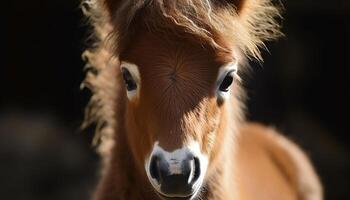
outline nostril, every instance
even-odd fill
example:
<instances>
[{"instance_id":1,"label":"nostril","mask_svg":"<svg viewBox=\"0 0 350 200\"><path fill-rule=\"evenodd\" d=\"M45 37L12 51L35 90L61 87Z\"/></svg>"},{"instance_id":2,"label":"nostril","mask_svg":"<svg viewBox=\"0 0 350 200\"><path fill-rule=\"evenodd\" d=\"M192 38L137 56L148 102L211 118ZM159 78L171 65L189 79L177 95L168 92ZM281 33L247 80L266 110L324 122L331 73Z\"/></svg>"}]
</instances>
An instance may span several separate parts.
<instances>
[{"instance_id":1,"label":"nostril","mask_svg":"<svg viewBox=\"0 0 350 200\"><path fill-rule=\"evenodd\" d=\"M200 166L200 162L198 158L196 157L194 157L194 173L193 178L191 182L193 183L197 181L200 176L201 171Z\"/></svg>"},{"instance_id":2,"label":"nostril","mask_svg":"<svg viewBox=\"0 0 350 200\"><path fill-rule=\"evenodd\" d=\"M158 168L158 160L159 160L158 156L154 156L151 158L150 165L150 174L153 179L156 179L159 183L160 176Z\"/></svg>"}]
</instances>

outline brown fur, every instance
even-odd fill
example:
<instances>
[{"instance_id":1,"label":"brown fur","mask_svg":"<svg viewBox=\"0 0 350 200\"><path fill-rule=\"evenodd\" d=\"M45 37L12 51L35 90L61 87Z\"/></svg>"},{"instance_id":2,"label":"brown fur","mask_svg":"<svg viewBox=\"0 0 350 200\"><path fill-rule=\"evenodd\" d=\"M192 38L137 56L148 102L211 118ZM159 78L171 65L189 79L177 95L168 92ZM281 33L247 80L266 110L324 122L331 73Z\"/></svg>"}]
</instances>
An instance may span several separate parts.
<instances>
[{"instance_id":1,"label":"brown fur","mask_svg":"<svg viewBox=\"0 0 350 200\"><path fill-rule=\"evenodd\" d=\"M151 187L144 170L144 162L156 140L167 150L177 149L193 139L201 144L201 149L209 158L209 166L202 192L200 198L209 200L248 199L322 199L322 191L318 178L305 155L293 144L270 129L255 125L244 125L242 99L243 94L238 83L234 83L230 100L226 102L219 102L215 94L215 83L219 67L230 62L237 62L243 65L245 58L262 59L258 48L264 46L263 42L281 35L275 19L279 16L278 9L268 0L203 1L199 0L129 0L91 0L85 2L84 11L90 17L97 41L95 48L86 52L85 56L93 70L88 71L85 83L94 93L87 109L87 124L97 122L97 131L96 140L101 143L99 149L104 159L103 175L95 195L96 200L123 199L159 199ZM142 82L139 96L132 101L127 100L119 71L119 61L127 61L138 65Z\"/></svg>"}]
</instances>

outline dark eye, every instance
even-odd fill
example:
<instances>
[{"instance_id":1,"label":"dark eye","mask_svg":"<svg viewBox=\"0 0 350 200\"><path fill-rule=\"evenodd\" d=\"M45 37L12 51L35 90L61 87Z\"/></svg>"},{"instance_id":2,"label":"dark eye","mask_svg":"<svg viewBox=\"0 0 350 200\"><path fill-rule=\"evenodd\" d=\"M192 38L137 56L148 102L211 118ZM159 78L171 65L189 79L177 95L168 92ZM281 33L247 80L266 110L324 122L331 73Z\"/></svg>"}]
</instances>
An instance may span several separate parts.
<instances>
[{"instance_id":1,"label":"dark eye","mask_svg":"<svg viewBox=\"0 0 350 200\"><path fill-rule=\"evenodd\" d=\"M232 71L228 73L227 74L223 80L220 85L219 90L223 92L228 92L229 90L229 88L232 84L234 79L233 75L233 71Z\"/></svg>"},{"instance_id":2,"label":"dark eye","mask_svg":"<svg viewBox=\"0 0 350 200\"><path fill-rule=\"evenodd\" d=\"M124 81L127 90L130 91L137 89L137 87L136 83L130 73L128 69L124 68L121 68L121 70Z\"/></svg>"}]
</instances>

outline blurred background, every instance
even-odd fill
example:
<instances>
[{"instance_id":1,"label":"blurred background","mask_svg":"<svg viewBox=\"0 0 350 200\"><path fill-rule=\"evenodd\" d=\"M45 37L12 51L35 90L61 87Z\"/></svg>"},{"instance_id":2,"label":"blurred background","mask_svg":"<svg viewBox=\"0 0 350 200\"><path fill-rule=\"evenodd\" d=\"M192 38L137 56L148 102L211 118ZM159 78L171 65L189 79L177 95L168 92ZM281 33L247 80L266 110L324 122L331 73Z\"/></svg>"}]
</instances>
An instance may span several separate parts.
<instances>
[{"instance_id":1,"label":"blurred background","mask_svg":"<svg viewBox=\"0 0 350 200\"><path fill-rule=\"evenodd\" d=\"M79 8L79 0L33 0L29 1L13 0L1 5L5 13L5 35L2 39L5 64L1 62L0 89L0 189L1 199L24 200L85 200L90 196L98 175L99 159L91 145L93 128L80 132L79 127L83 119L83 111L90 95L89 91L78 89L84 75L83 70L84 64L81 59L82 52L87 45L88 28ZM246 86L249 95L248 106L248 118L277 128L304 148L314 163L325 187L326 199L350 199L349 185L350 173L350 143L349 138L350 112L350 0L283 0L285 11L283 23L283 31L287 36L268 45L269 52L265 52L263 66L253 63L253 75L246 78Z\"/></svg>"}]
</instances>

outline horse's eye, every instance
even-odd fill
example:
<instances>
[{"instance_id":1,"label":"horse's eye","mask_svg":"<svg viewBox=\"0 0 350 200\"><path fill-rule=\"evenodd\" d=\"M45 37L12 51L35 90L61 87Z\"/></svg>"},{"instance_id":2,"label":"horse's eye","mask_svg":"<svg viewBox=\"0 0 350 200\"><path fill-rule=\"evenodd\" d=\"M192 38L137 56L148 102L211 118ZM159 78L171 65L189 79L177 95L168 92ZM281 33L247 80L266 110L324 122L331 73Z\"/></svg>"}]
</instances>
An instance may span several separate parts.
<instances>
[{"instance_id":1,"label":"horse's eye","mask_svg":"<svg viewBox=\"0 0 350 200\"><path fill-rule=\"evenodd\" d=\"M233 72L231 72L227 73L227 74L223 80L220 85L219 90L223 92L228 92L229 90L229 88L232 84L234 79L233 74Z\"/></svg>"},{"instance_id":2,"label":"horse's eye","mask_svg":"<svg viewBox=\"0 0 350 200\"><path fill-rule=\"evenodd\" d=\"M129 91L136 90L137 88L137 87L136 83L131 75L131 74L128 69L124 68L121 68L122 75L124 80L125 86L126 84L126 89Z\"/></svg>"}]
</instances>

